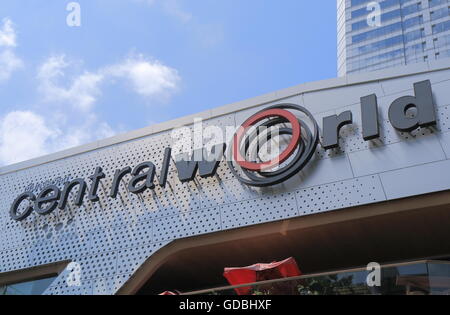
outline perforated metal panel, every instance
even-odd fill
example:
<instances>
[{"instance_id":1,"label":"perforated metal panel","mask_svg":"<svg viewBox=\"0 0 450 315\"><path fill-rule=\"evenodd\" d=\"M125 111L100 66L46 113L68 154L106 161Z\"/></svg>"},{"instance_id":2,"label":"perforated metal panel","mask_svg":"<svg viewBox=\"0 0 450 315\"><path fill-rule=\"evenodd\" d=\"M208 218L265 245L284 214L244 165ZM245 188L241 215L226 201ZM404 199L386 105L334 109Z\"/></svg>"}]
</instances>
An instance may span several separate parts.
<instances>
[{"instance_id":1,"label":"perforated metal panel","mask_svg":"<svg viewBox=\"0 0 450 315\"><path fill-rule=\"evenodd\" d=\"M357 105L351 104L325 112L331 115L349 109L354 110L355 124L344 128L341 133L340 149L327 152L319 148L313 162L302 172L288 182L272 188L255 188L243 185L231 175L225 162L222 162L215 177L204 179L199 177L193 182L183 184L178 179L172 162L166 188L157 187L138 195L128 193L126 184L131 177L127 175L121 184L118 197L114 199L107 197L115 170L128 166L135 166L144 161L152 161L157 166L157 177L164 157L164 148L174 145L169 132L164 132L16 172L0 176L0 273L67 260L76 263L76 269L64 271L47 290L45 294L113 294L148 259L158 250L177 239L334 210L387 200L380 174L359 177L355 176L349 155L358 152L378 150L399 143L416 144L415 139L420 138L426 141L437 134L450 133L450 105L438 103L438 128L421 129L410 134L397 133L386 119L381 120L381 139L367 142L362 139ZM101 166L107 175L99 189L100 202L92 203L85 198L83 206L78 207L73 204L74 191L65 210L57 210L47 216L32 215L23 222L15 222L9 218L9 208L14 198L28 187L35 187L35 193L49 181L62 188L65 179L88 178L97 166ZM319 173L321 164L326 162L349 168L344 171L337 170L333 176L321 175L310 185L306 179ZM227 126L235 127L236 116L242 117L243 113L227 115L204 123L204 128L215 124L225 131ZM450 100L450 89L440 88L437 97L445 99L441 93L446 93ZM79 283L67 281L79 274ZM316 114L320 124L325 113ZM316 112L311 104L300 104ZM323 99L322 105L333 100ZM380 94L380 104L385 96ZM304 98L294 98L300 102Z\"/></svg>"}]
</instances>

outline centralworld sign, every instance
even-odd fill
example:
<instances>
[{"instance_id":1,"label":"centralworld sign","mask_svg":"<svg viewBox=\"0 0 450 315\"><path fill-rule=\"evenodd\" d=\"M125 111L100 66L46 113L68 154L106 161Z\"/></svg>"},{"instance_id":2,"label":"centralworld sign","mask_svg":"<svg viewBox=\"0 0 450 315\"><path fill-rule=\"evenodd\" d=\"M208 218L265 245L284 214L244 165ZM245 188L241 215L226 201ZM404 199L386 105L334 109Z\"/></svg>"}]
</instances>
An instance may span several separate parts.
<instances>
[{"instance_id":1,"label":"centralworld sign","mask_svg":"<svg viewBox=\"0 0 450 315\"><path fill-rule=\"evenodd\" d=\"M178 179L183 183L193 181L197 175L203 178L215 176L219 165L225 156L231 173L243 184L256 187L266 187L281 184L301 172L313 157L319 144L327 151L339 147L339 136L341 128L353 123L353 113L349 111L323 118L323 128L320 135L318 123L310 112L304 107L293 104L279 104L264 109L249 117L242 125L237 128L231 142L213 146L209 152L205 149L187 158L177 159L174 162L178 175ZM31 189L19 195L13 202L10 209L10 217L16 221L24 221L33 211L41 215L48 215L58 208L62 210L66 208L71 192L78 188L74 198L75 205L81 207L86 196L91 203L99 202L98 189L101 182L106 176L100 165L89 178L89 188L87 180L80 178L71 180L65 183L62 189L52 183L45 187L38 193ZM389 121L396 130L403 132L411 132L418 128L436 125L436 116L431 84L428 80L414 84L414 96L404 96L395 100L389 107ZM159 178L155 179L157 170L155 164L150 161L143 162L133 168L129 166L116 170L108 194L110 198L117 198L120 185L127 175L132 177L127 183L128 192L135 194L140 194L147 190L155 189L156 185L166 187L172 156L172 148L168 147L165 151ZM363 140L368 141L380 138L379 118L377 96L374 94L361 97L361 119ZM262 156L261 148L275 142L276 150L269 150L277 153L269 158Z\"/></svg>"}]
</instances>

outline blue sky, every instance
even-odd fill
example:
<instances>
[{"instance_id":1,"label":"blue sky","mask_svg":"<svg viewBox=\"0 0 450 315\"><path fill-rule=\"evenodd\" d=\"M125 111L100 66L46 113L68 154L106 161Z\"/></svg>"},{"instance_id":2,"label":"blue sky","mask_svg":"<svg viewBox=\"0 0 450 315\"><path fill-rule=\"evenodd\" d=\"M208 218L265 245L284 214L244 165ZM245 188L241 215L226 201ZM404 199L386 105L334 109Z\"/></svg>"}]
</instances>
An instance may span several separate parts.
<instances>
[{"instance_id":1,"label":"blue sky","mask_svg":"<svg viewBox=\"0 0 450 315\"><path fill-rule=\"evenodd\" d=\"M287 0L78 0L81 10L81 27L69 27L66 22L67 15L66 6L72 1L60 0L3 0L0 5L0 165L6 165L128 131L224 105L301 83L336 77L336 2L332 0L319 1Z\"/></svg>"}]
</instances>

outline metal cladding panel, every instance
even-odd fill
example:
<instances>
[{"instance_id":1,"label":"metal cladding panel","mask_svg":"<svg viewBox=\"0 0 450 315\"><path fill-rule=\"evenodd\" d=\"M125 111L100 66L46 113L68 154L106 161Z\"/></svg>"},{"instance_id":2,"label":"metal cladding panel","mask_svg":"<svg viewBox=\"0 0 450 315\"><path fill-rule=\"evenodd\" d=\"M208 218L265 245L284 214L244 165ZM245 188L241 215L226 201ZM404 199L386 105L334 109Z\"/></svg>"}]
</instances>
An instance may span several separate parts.
<instances>
[{"instance_id":1,"label":"metal cladding panel","mask_svg":"<svg viewBox=\"0 0 450 315\"><path fill-rule=\"evenodd\" d=\"M291 179L275 187L258 188L246 186L232 176L225 161L221 163L216 176L206 179L198 177L193 182L180 183L174 164L170 165L167 188L156 185L155 189L136 195L128 192L126 184L132 176L127 175L121 184L118 197L114 199L108 196L115 170L149 161L155 163L158 177L166 147L174 145L169 131L159 133L0 176L0 273L68 260L72 262L47 290L45 294L114 294L146 260L163 247L177 239L320 213L410 196L410 179L418 172L427 185L413 185L414 195L450 189L450 182L439 177L450 172L449 154L450 150L450 70L442 70L424 74L365 84L358 84L295 95L248 110L239 111L205 122L205 126L218 125L223 129L241 122L252 113L274 104L292 102L305 107L313 113L322 128L322 117L352 110L355 124L342 128L339 149L326 151L319 147L308 167ZM73 204L74 191L65 210L57 210L44 217L34 212L23 222L13 221L9 216L10 206L17 195L32 187L37 194L48 182L61 188L68 179L84 178L89 185L88 178L99 165L106 175L99 189L100 202L92 203L86 197L81 208ZM401 133L394 130L387 118L386 111L391 102L398 97L413 93L412 83L426 79L431 81L437 108L438 126L434 128L422 128L411 133ZM358 98L376 92L380 109L381 136L378 140L364 141L362 137Z\"/></svg>"}]
</instances>

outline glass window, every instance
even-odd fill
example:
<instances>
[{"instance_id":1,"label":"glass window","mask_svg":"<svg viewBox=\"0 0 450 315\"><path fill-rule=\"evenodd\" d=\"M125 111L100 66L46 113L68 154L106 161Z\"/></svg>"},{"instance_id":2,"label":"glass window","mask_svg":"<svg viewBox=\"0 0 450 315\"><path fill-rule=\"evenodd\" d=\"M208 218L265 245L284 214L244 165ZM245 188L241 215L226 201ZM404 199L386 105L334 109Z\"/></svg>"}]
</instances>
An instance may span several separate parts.
<instances>
[{"instance_id":1,"label":"glass window","mask_svg":"<svg viewBox=\"0 0 450 315\"><path fill-rule=\"evenodd\" d=\"M349 57L352 57L372 52L379 50L382 50L399 44L403 44L403 35L399 35L394 37L393 37L380 41L376 42L353 49Z\"/></svg>"},{"instance_id":2,"label":"glass window","mask_svg":"<svg viewBox=\"0 0 450 315\"><path fill-rule=\"evenodd\" d=\"M0 286L0 295L41 295L51 284L56 278L56 276L51 276L53 277L49 277L37 280L30 281L17 283L4 286Z\"/></svg>"},{"instance_id":3,"label":"glass window","mask_svg":"<svg viewBox=\"0 0 450 315\"><path fill-rule=\"evenodd\" d=\"M351 0L351 6L356 6L366 3L373 1L371 0Z\"/></svg>"},{"instance_id":4,"label":"glass window","mask_svg":"<svg viewBox=\"0 0 450 315\"><path fill-rule=\"evenodd\" d=\"M418 54L423 54L426 48L426 43L424 42L421 43L406 47L405 51L408 58L410 56L414 56Z\"/></svg>"},{"instance_id":5,"label":"glass window","mask_svg":"<svg viewBox=\"0 0 450 315\"><path fill-rule=\"evenodd\" d=\"M450 295L450 264L447 262L430 262L419 262L407 265L387 266L381 268L380 273L380 282L379 286L369 286L367 279L369 275L369 271L363 270L345 271L313 275L306 275L298 277L283 279L264 281L248 284L248 294L255 295ZM236 295L235 287L229 287L217 289L187 293L195 295L203 294L216 295Z\"/></svg>"},{"instance_id":6,"label":"glass window","mask_svg":"<svg viewBox=\"0 0 450 315\"><path fill-rule=\"evenodd\" d=\"M401 10L399 9L391 11L382 14L381 17L381 23L384 23L388 21L392 20L396 18L400 18L401 16ZM368 22L367 20L363 20L352 24L352 30L354 31L363 29L367 27L369 27Z\"/></svg>"},{"instance_id":7,"label":"glass window","mask_svg":"<svg viewBox=\"0 0 450 315\"><path fill-rule=\"evenodd\" d=\"M421 38L424 37L424 29L419 29L414 31L412 31L407 33L406 32L404 36L405 38L405 42L410 42Z\"/></svg>"},{"instance_id":8,"label":"glass window","mask_svg":"<svg viewBox=\"0 0 450 315\"><path fill-rule=\"evenodd\" d=\"M402 14L405 16L414 13L419 12L421 9L421 3L415 3L415 4L403 7L402 10Z\"/></svg>"},{"instance_id":9,"label":"glass window","mask_svg":"<svg viewBox=\"0 0 450 315\"><path fill-rule=\"evenodd\" d=\"M349 71L353 71L369 67L388 60L393 60L397 58L404 57L404 49L402 48L374 56L367 58L359 60L355 60L349 64Z\"/></svg>"},{"instance_id":10,"label":"glass window","mask_svg":"<svg viewBox=\"0 0 450 315\"><path fill-rule=\"evenodd\" d=\"M449 16L449 7L445 7L440 9L439 9L430 13L431 15L431 19L432 21L445 17Z\"/></svg>"},{"instance_id":11,"label":"glass window","mask_svg":"<svg viewBox=\"0 0 450 315\"><path fill-rule=\"evenodd\" d=\"M415 17L407 19L403 22L403 27L405 30L412 27L422 24L423 24L423 16L421 15Z\"/></svg>"},{"instance_id":12,"label":"glass window","mask_svg":"<svg viewBox=\"0 0 450 315\"><path fill-rule=\"evenodd\" d=\"M431 7L431 8L436 6L444 4L448 2L448 0L429 0L429 7Z\"/></svg>"},{"instance_id":13,"label":"glass window","mask_svg":"<svg viewBox=\"0 0 450 315\"><path fill-rule=\"evenodd\" d=\"M433 34L435 34L447 31L448 30L450 30L450 20L448 21L447 21L433 25L432 28Z\"/></svg>"},{"instance_id":14,"label":"glass window","mask_svg":"<svg viewBox=\"0 0 450 315\"><path fill-rule=\"evenodd\" d=\"M434 47L435 49L443 47L448 46L450 45L450 34L448 35L447 35L437 38L434 39Z\"/></svg>"},{"instance_id":15,"label":"glass window","mask_svg":"<svg viewBox=\"0 0 450 315\"><path fill-rule=\"evenodd\" d=\"M436 54L436 59L442 58L446 58L450 57L450 50L445 50L447 51L443 51Z\"/></svg>"},{"instance_id":16,"label":"glass window","mask_svg":"<svg viewBox=\"0 0 450 315\"><path fill-rule=\"evenodd\" d=\"M365 40L374 39L374 38L389 34L402 29L402 25L401 21L396 23L392 24L382 27L363 33L356 35L355 34L352 38L352 42L355 43L361 42Z\"/></svg>"},{"instance_id":17,"label":"glass window","mask_svg":"<svg viewBox=\"0 0 450 315\"><path fill-rule=\"evenodd\" d=\"M385 9L399 4L399 0L386 0L381 2L380 3L380 7L383 9ZM357 10L352 11L351 16L353 18L355 18L363 16L369 13L366 6L362 8Z\"/></svg>"}]
</instances>

